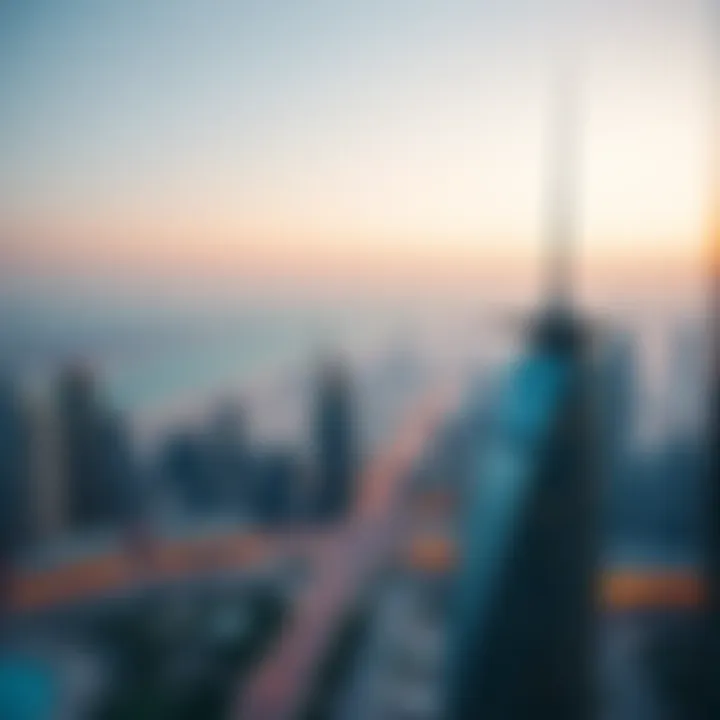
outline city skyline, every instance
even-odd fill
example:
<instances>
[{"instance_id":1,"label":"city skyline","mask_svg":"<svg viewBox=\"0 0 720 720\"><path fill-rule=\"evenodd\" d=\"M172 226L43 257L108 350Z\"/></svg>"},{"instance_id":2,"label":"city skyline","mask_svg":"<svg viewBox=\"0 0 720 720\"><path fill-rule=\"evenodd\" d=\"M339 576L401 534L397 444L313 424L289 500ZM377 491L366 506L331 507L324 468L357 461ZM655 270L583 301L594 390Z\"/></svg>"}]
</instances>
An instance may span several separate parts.
<instances>
[{"instance_id":1,"label":"city skyline","mask_svg":"<svg viewBox=\"0 0 720 720\"><path fill-rule=\"evenodd\" d=\"M226 276L277 281L341 278L361 285L395 277L398 283L452 284L493 275L525 280L534 264L543 229L549 103L557 52L573 38L580 80L582 141L580 170L581 262L589 273L612 278L645 274L689 286L696 279L707 223L709 52L704 3L612 2L597 10L584 3L509 3L500 10L484 3L417 4L349 4L209 5L186 1L169 4L124 3L110 8L77 2L53 8L43 2L2 10L6 37L0 95L7 110L0 122L0 148L7 160L0 174L0 234L6 275L41 278L114 273L119 277L196 274L207 283Z\"/></svg>"}]
</instances>

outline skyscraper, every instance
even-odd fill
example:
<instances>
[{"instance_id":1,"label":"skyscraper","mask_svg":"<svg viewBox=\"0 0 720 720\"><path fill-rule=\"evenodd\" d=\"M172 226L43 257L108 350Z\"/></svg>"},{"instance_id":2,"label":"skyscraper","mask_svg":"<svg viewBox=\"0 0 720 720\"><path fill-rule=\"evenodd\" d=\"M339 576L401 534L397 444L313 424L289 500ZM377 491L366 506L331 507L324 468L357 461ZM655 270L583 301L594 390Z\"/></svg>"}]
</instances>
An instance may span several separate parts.
<instances>
[{"instance_id":1,"label":"skyscraper","mask_svg":"<svg viewBox=\"0 0 720 720\"><path fill-rule=\"evenodd\" d=\"M201 429L185 429L170 436L163 448L161 455L161 470L173 493L188 512L231 514L246 510L252 501L252 471L246 439L244 416L239 406L229 403L222 406L212 418L208 426Z\"/></svg>"},{"instance_id":2,"label":"skyscraper","mask_svg":"<svg viewBox=\"0 0 720 720\"><path fill-rule=\"evenodd\" d=\"M355 480L357 457L354 410L351 383L346 369L337 360L326 364L321 369L316 395L315 422L316 461L315 470L317 475L315 488L317 513L320 518L331 519L342 517L350 510L355 494Z\"/></svg>"},{"instance_id":3,"label":"skyscraper","mask_svg":"<svg viewBox=\"0 0 720 720\"><path fill-rule=\"evenodd\" d=\"M246 509L251 500L250 474L245 417L242 408L234 403L226 403L216 413L209 429L208 444L208 453L211 466L209 481L212 485L212 493L217 507L228 511L238 511Z\"/></svg>"},{"instance_id":4,"label":"skyscraper","mask_svg":"<svg viewBox=\"0 0 720 720\"><path fill-rule=\"evenodd\" d=\"M0 538L2 554L6 556L25 544L31 538L33 510L30 477L31 470L30 425L27 411L18 392L10 381L0 380Z\"/></svg>"},{"instance_id":5,"label":"skyscraper","mask_svg":"<svg viewBox=\"0 0 720 720\"><path fill-rule=\"evenodd\" d=\"M58 381L57 412L60 460L67 497L67 513L68 523L73 532L107 524L121 518L124 511L124 493L129 482L122 428L118 419L111 416L100 401L93 376L88 369L80 366L71 366L63 371Z\"/></svg>"},{"instance_id":6,"label":"skyscraper","mask_svg":"<svg viewBox=\"0 0 720 720\"><path fill-rule=\"evenodd\" d=\"M187 431L181 431L170 436L165 443L161 455L161 469L163 477L168 483L174 496L178 498L185 511L192 513L206 511L212 508L214 501L208 478L209 474L206 444L198 434Z\"/></svg>"},{"instance_id":7,"label":"skyscraper","mask_svg":"<svg viewBox=\"0 0 720 720\"><path fill-rule=\"evenodd\" d=\"M298 491L302 483L302 470L297 455L291 448L271 447L256 455L254 465L255 492L253 506L254 513L261 521L271 524L288 522L298 518L299 512L296 502Z\"/></svg>"},{"instance_id":8,"label":"skyscraper","mask_svg":"<svg viewBox=\"0 0 720 720\"><path fill-rule=\"evenodd\" d=\"M638 403L636 356L635 347L628 332L614 334L603 346L598 361L599 382L601 390L598 411L599 430L603 439L603 455L602 462L604 473L612 484L623 480L636 431Z\"/></svg>"},{"instance_id":9,"label":"skyscraper","mask_svg":"<svg viewBox=\"0 0 720 720\"><path fill-rule=\"evenodd\" d=\"M52 406L43 398L33 397L30 406L31 440L32 449L30 461L31 468L30 479L34 510L33 515L33 534L39 543L48 543L59 537L66 528L66 511L67 495L64 481L57 422Z\"/></svg>"},{"instance_id":10,"label":"skyscraper","mask_svg":"<svg viewBox=\"0 0 720 720\"><path fill-rule=\"evenodd\" d=\"M562 114L558 119L558 154L549 237L551 248L549 303L534 325L525 356L509 371L485 438L477 438L479 458L464 529L461 569L455 596L454 626L450 642L446 716L451 720L477 717L486 720L528 720L536 718L575 720L591 716L594 645L596 510L593 451L591 358L592 345L584 324L574 316L569 305L570 265L569 254L572 235L571 179L567 153L574 123ZM562 97L561 112L567 112L567 97Z\"/></svg>"},{"instance_id":11,"label":"skyscraper","mask_svg":"<svg viewBox=\"0 0 720 720\"><path fill-rule=\"evenodd\" d=\"M588 717L593 657L595 508L591 453L590 383L587 373L585 342L579 329L558 317L543 321L526 357L510 372L485 443L481 447L473 500L469 504L462 554L463 560L456 596L456 612L449 677L448 717L454 720L469 717L510 720L539 717L567 720Z\"/></svg>"}]
</instances>

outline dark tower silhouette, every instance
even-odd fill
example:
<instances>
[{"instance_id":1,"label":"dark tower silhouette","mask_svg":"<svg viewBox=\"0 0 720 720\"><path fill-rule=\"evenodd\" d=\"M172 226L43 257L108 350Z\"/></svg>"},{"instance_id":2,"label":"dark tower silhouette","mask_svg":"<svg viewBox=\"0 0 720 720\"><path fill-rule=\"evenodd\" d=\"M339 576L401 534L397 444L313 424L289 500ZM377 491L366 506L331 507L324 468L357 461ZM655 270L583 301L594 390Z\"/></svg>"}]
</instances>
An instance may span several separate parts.
<instances>
[{"instance_id":1,"label":"dark tower silhouette","mask_svg":"<svg viewBox=\"0 0 720 720\"><path fill-rule=\"evenodd\" d=\"M0 379L0 542L4 555L24 545L31 537L32 531L33 501L31 484L30 447L31 438L30 423L27 411L15 387L8 381Z\"/></svg>"},{"instance_id":2,"label":"dark tower silhouette","mask_svg":"<svg viewBox=\"0 0 720 720\"><path fill-rule=\"evenodd\" d=\"M298 490L302 483L302 475L297 457L292 448L268 447L256 458L255 471L256 490L253 507L258 519L269 524L286 523L296 518L298 514L294 502Z\"/></svg>"},{"instance_id":3,"label":"dark tower silhouette","mask_svg":"<svg viewBox=\"0 0 720 720\"><path fill-rule=\"evenodd\" d=\"M560 99L553 158L558 165L551 188L549 238L549 301L531 330L526 356L510 371L486 437L478 439L478 468L468 508L450 649L447 713L448 719L522 720L540 718L575 720L592 715L593 638L595 609L595 485L591 471L591 388L588 332L570 308L571 248L573 237L572 176L575 122L572 96L565 87Z\"/></svg>"},{"instance_id":4,"label":"dark tower silhouette","mask_svg":"<svg viewBox=\"0 0 720 720\"><path fill-rule=\"evenodd\" d=\"M315 416L316 466L316 504L318 517L325 519L333 519L343 516L349 511L355 495L356 447L352 390L348 373L341 363L337 360L326 363L321 369L317 390Z\"/></svg>"},{"instance_id":5,"label":"dark tower silhouette","mask_svg":"<svg viewBox=\"0 0 720 720\"><path fill-rule=\"evenodd\" d=\"M213 419L209 429L208 446L209 459L211 464L209 481L212 485L213 500L218 510L229 512L237 512L241 509L247 509L251 502L251 489L249 479L250 471L248 457L248 447L245 415L242 407L237 404L228 402L222 405Z\"/></svg>"},{"instance_id":6,"label":"dark tower silhouette","mask_svg":"<svg viewBox=\"0 0 720 720\"><path fill-rule=\"evenodd\" d=\"M58 428L63 479L67 492L68 524L73 531L103 525L123 517L130 499L125 496L130 482L127 443L120 420L107 413L99 401L93 376L88 369L80 366L72 366L64 370L58 381Z\"/></svg>"}]
</instances>

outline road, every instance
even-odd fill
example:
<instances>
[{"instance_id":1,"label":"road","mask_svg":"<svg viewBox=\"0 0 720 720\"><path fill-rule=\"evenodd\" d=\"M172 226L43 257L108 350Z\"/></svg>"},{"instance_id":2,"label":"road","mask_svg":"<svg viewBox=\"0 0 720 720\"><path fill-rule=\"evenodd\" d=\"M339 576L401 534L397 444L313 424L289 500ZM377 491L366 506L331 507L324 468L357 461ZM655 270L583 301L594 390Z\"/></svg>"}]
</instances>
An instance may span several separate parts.
<instances>
[{"instance_id":1,"label":"road","mask_svg":"<svg viewBox=\"0 0 720 720\"><path fill-rule=\"evenodd\" d=\"M229 573L238 571L251 572L289 553L312 554L320 539L317 535L300 532L270 533L250 532L246 531L199 538L168 540L152 544L141 557L118 542L118 548L87 559L71 562L47 569L18 570L11 583L9 603L10 609L18 614L33 613L123 594L142 589L146 584L179 581L196 576Z\"/></svg>"},{"instance_id":2,"label":"road","mask_svg":"<svg viewBox=\"0 0 720 720\"><path fill-rule=\"evenodd\" d=\"M234 716L246 720L288 720L296 717L306 701L315 675L345 619L367 585L386 558L397 529L394 524L398 500L411 469L434 432L438 422L451 406L454 394L450 389L444 388L423 401L410 415L409 422L404 426L393 444L371 464L361 482L361 495L355 516L348 524L338 529L337 535L324 545L315 560L315 576L299 599L292 621L278 645L239 695Z\"/></svg>"}]
</instances>

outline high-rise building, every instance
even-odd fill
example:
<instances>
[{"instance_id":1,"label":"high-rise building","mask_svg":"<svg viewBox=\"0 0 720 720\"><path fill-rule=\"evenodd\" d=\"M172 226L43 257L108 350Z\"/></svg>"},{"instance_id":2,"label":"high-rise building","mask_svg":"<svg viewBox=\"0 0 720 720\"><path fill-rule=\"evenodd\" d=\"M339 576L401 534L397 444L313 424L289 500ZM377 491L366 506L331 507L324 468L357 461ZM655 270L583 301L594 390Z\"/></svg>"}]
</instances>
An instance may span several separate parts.
<instances>
[{"instance_id":1,"label":"high-rise building","mask_svg":"<svg viewBox=\"0 0 720 720\"><path fill-rule=\"evenodd\" d=\"M629 333L621 332L611 336L601 349L598 360L598 381L599 385L598 414L598 431L602 437L603 455L602 459L603 475L608 478L610 485L623 481L636 432L638 416L638 395L635 347Z\"/></svg>"},{"instance_id":2,"label":"high-rise building","mask_svg":"<svg viewBox=\"0 0 720 720\"><path fill-rule=\"evenodd\" d=\"M347 370L337 361L322 366L317 389L315 416L315 437L316 505L318 517L332 519L341 517L349 511L354 500L357 457L354 410L351 384Z\"/></svg>"},{"instance_id":3,"label":"high-rise building","mask_svg":"<svg viewBox=\"0 0 720 720\"><path fill-rule=\"evenodd\" d=\"M65 506L66 500L59 451L57 425L48 406L32 393L22 393L8 381L0 384L0 486L2 490L0 526L3 534L3 543L16 549L52 541L65 530Z\"/></svg>"},{"instance_id":4,"label":"high-rise building","mask_svg":"<svg viewBox=\"0 0 720 720\"><path fill-rule=\"evenodd\" d=\"M558 140L560 150L550 228L552 255L549 305L534 327L525 357L511 368L485 437L478 439L477 473L468 506L461 552L461 566L455 598L454 626L450 639L446 717L453 720L475 717L487 720L528 720L536 718L571 720L591 717L594 654L596 509L593 448L593 413L592 344L584 324L571 313L569 300L572 180L566 152L573 125L567 126L567 97L562 96Z\"/></svg>"},{"instance_id":5,"label":"high-rise building","mask_svg":"<svg viewBox=\"0 0 720 720\"><path fill-rule=\"evenodd\" d=\"M184 430L172 435L165 444L161 457L162 473L174 493L188 512L232 514L247 510L252 502L253 469L250 462L243 414L240 408L233 404L226 404L214 415L207 427L200 430Z\"/></svg>"},{"instance_id":6,"label":"high-rise building","mask_svg":"<svg viewBox=\"0 0 720 720\"><path fill-rule=\"evenodd\" d=\"M52 408L44 399L35 397L30 407L31 436L30 481L34 509L33 534L40 544L48 543L59 537L66 528L67 497L60 454L60 441L57 421Z\"/></svg>"},{"instance_id":7,"label":"high-rise building","mask_svg":"<svg viewBox=\"0 0 720 720\"><path fill-rule=\"evenodd\" d=\"M297 455L289 448L269 448L255 457L254 468L254 478L255 488L254 501L252 505L254 516L266 523L278 523L291 521L299 516L299 509L297 504L298 492L302 482L302 470Z\"/></svg>"},{"instance_id":8,"label":"high-rise building","mask_svg":"<svg viewBox=\"0 0 720 720\"><path fill-rule=\"evenodd\" d=\"M462 553L463 561L458 588L449 677L448 718L480 717L501 720L548 717L558 720L588 717L595 599L594 588L595 503L590 440L590 383L587 375L584 338L571 324L559 319L544 322L528 356L511 371L480 455L474 500L470 502Z\"/></svg>"},{"instance_id":9,"label":"high-rise building","mask_svg":"<svg viewBox=\"0 0 720 720\"><path fill-rule=\"evenodd\" d=\"M161 460L161 470L163 478L168 482L172 494L176 496L185 510L192 513L205 511L211 508L214 502L208 478L209 472L208 467L207 450L202 438L196 433L183 431L171 435L164 444Z\"/></svg>"},{"instance_id":10,"label":"high-rise building","mask_svg":"<svg viewBox=\"0 0 720 720\"><path fill-rule=\"evenodd\" d=\"M0 385L0 551L6 556L27 543L32 536L33 502L30 480L31 437L29 417L25 406L17 390L10 381L2 380Z\"/></svg>"},{"instance_id":11,"label":"high-rise building","mask_svg":"<svg viewBox=\"0 0 720 720\"><path fill-rule=\"evenodd\" d=\"M214 500L220 508L232 511L247 509L251 501L251 479L245 418L241 407L232 403L226 403L218 411L212 421L207 439L209 460L211 464L209 482L211 483Z\"/></svg>"},{"instance_id":12,"label":"high-rise building","mask_svg":"<svg viewBox=\"0 0 720 720\"><path fill-rule=\"evenodd\" d=\"M707 386L707 369L708 349L702 323L686 318L675 323L668 332L668 364L667 373L669 378L666 401L668 406L668 433L676 438L697 438L701 433L706 418Z\"/></svg>"},{"instance_id":13,"label":"high-rise building","mask_svg":"<svg viewBox=\"0 0 720 720\"><path fill-rule=\"evenodd\" d=\"M143 499L133 453L127 424L120 414L106 409L101 415L98 430L98 444L100 460L101 479L107 495L107 512L110 518L122 522L132 522L141 511L140 504Z\"/></svg>"},{"instance_id":14,"label":"high-rise building","mask_svg":"<svg viewBox=\"0 0 720 720\"><path fill-rule=\"evenodd\" d=\"M73 531L105 525L122 518L124 513L124 493L127 489L127 451L124 444L122 427L117 419L111 416L100 401L92 374L85 367L73 366L64 370L59 379L57 399L57 415L60 459L67 498L67 523Z\"/></svg>"}]
</instances>

